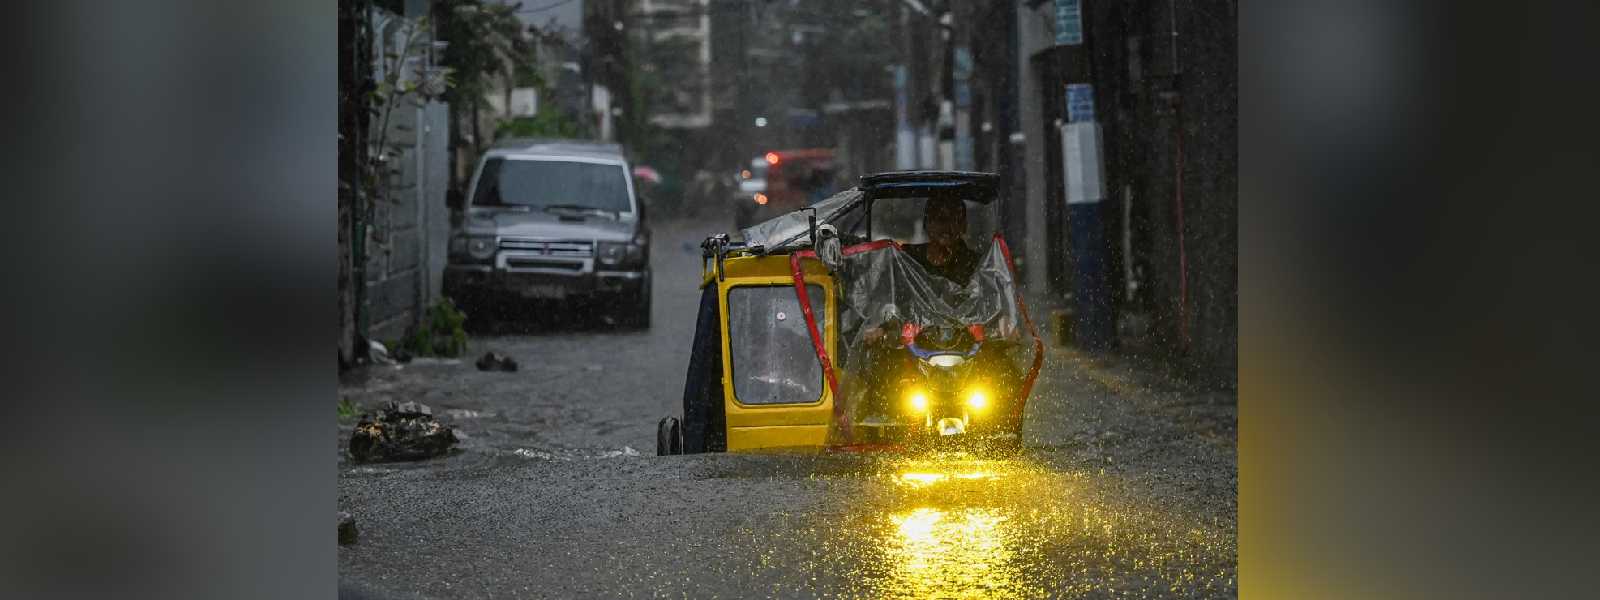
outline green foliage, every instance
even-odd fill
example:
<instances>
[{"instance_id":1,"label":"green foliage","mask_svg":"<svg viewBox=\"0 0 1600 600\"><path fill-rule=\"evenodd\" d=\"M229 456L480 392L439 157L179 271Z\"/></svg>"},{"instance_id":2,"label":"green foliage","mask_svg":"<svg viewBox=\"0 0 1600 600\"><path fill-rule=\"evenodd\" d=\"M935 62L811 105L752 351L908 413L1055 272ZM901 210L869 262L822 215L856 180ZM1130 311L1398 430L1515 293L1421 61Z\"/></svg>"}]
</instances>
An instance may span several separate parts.
<instances>
[{"instance_id":1,"label":"green foliage","mask_svg":"<svg viewBox=\"0 0 1600 600\"><path fill-rule=\"evenodd\" d=\"M689 150L683 146L681 134L650 122L651 115L670 110L672 84L665 74L674 67L663 68L664 64L680 63L684 65L695 64L687 45L670 40L655 44L638 35L630 35L625 42L626 65L625 78L628 102L616 122L621 138L625 141L635 163L653 166L663 177L663 182L650 191L651 199L659 204L671 204L679 166Z\"/></svg>"},{"instance_id":2,"label":"green foliage","mask_svg":"<svg viewBox=\"0 0 1600 600\"><path fill-rule=\"evenodd\" d=\"M350 401L349 398L341 398L337 405L337 415L339 421L348 421L353 419L361 414L362 410L360 406Z\"/></svg>"},{"instance_id":3,"label":"green foliage","mask_svg":"<svg viewBox=\"0 0 1600 600\"><path fill-rule=\"evenodd\" d=\"M448 42L439 64L452 70L453 84L443 95L445 101L457 106L485 105L484 96L495 80L509 78L519 81L538 80L533 47L523 33L524 23L515 15L520 3L506 4L483 0L435 0L433 9L438 39Z\"/></svg>"},{"instance_id":4,"label":"green foliage","mask_svg":"<svg viewBox=\"0 0 1600 600\"><path fill-rule=\"evenodd\" d=\"M459 357L466 351L467 340L463 325L467 316L457 308L451 299L444 298L428 309L420 325L410 330L401 346L415 356Z\"/></svg>"},{"instance_id":5,"label":"green foliage","mask_svg":"<svg viewBox=\"0 0 1600 600\"><path fill-rule=\"evenodd\" d=\"M585 132L580 122L561 111L548 108L543 108L533 117L518 117L501 123L495 133L496 138L527 137L562 138L578 138L583 136Z\"/></svg>"}]
</instances>

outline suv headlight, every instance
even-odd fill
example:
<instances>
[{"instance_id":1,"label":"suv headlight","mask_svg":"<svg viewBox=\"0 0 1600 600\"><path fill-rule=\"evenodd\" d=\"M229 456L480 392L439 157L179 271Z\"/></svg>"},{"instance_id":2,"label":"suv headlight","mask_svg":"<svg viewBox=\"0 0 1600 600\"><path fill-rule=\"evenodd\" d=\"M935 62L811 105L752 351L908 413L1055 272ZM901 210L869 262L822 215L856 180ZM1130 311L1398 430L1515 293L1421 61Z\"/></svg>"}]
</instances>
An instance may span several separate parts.
<instances>
[{"instance_id":1,"label":"suv headlight","mask_svg":"<svg viewBox=\"0 0 1600 600\"><path fill-rule=\"evenodd\" d=\"M596 255L600 263L607 266L630 265L638 265L643 261L646 245L640 242L647 242L647 238L636 236L631 242L598 242L596 249Z\"/></svg>"},{"instance_id":2,"label":"suv headlight","mask_svg":"<svg viewBox=\"0 0 1600 600\"><path fill-rule=\"evenodd\" d=\"M475 260L487 260L493 257L497 247L496 237L490 236L470 236L460 235L451 238L449 251L452 255L469 257Z\"/></svg>"},{"instance_id":3,"label":"suv headlight","mask_svg":"<svg viewBox=\"0 0 1600 600\"><path fill-rule=\"evenodd\" d=\"M620 242L599 242L597 246L597 256L601 264L612 266L620 264L626 257L629 244Z\"/></svg>"},{"instance_id":4,"label":"suv headlight","mask_svg":"<svg viewBox=\"0 0 1600 600\"><path fill-rule=\"evenodd\" d=\"M474 258L482 260L492 258L496 249L496 242L494 237L471 237L468 242L468 254Z\"/></svg>"}]
</instances>

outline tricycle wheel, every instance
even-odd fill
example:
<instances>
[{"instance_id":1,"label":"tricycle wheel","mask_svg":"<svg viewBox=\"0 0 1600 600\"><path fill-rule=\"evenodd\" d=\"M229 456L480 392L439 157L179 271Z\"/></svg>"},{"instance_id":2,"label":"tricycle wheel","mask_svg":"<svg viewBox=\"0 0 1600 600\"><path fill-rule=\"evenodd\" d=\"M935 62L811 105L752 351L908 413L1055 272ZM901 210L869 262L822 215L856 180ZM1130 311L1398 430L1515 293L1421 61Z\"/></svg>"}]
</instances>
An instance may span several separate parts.
<instances>
[{"instance_id":1,"label":"tricycle wheel","mask_svg":"<svg viewBox=\"0 0 1600 600\"><path fill-rule=\"evenodd\" d=\"M657 456L666 456L683 454L680 422L676 417L665 417L658 423Z\"/></svg>"},{"instance_id":2,"label":"tricycle wheel","mask_svg":"<svg viewBox=\"0 0 1600 600\"><path fill-rule=\"evenodd\" d=\"M684 453L722 452L726 450L726 437L721 370L721 332L716 284L704 286L685 383L683 399L682 448Z\"/></svg>"}]
</instances>

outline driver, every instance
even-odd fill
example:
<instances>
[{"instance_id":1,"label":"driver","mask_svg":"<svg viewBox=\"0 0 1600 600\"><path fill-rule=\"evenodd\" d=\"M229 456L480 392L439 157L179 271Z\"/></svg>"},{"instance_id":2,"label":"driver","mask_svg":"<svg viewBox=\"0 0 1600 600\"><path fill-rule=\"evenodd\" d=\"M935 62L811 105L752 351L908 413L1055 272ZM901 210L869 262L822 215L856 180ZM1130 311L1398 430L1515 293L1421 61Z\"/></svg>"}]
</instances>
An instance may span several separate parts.
<instances>
[{"instance_id":1,"label":"driver","mask_svg":"<svg viewBox=\"0 0 1600 600\"><path fill-rule=\"evenodd\" d=\"M924 205L923 226L927 239L926 243L902 245L902 251L935 277L943 279L957 287L965 288L972 279L982 259L964 240L967 229L967 206L960 197L942 195L929 198ZM901 381L893 375L904 363L905 355L896 342L902 334L897 318L863 331L863 355L857 359L865 362L857 372L866 377L864 381L847 385L846 390L865 384L858 394L847 394L846 406L853 408L858 401L866 415L882 415L889 407L885 404L895 397ZM1001 338L1009 339L1016 333L1003 325L998 332Z\"/></svg>"},{"instance_id":2,"label":"driver","mask_svg":"<svg viewBox=\"0 0 1600 600\"><path fill-rule=\"evenodd\" d=\"M964 200L954 196L933 196L924 205L923 226L927 239L926 243L902 245L902 250L935 277L943 279L958 287L965 287L976 270L981 257L964 242L967 225L967 211ZM887 374L894 373L903 360L903 354L893 342L901 335L897 321L883 323L864 332L866 372L870 374L865 384L872 389L861 396L868 414L882 414L888 407L884 405L900 382Z\"/></svg>"},{"instance_id":3,"label":"driver","mask_svg":"<svg viewBox=\"0 0 1600 600\"><path fill-rule=\"evenodd\" d=\"M944 196L927 199L924 210L923 226L928 241L921 244L907 244L902 247L903 251L932 274L959 286L965 286L976 270L980 257L974 250L967 246L963 238L967 228L967 210L964 202L956 197ZM891 331L891 325L885 322L882 327L865 331L865 341L872 343L880 342L893 335L897 335L898 330Z\"/></svg>"},{"instance_id":4,"label":"driver","mask_svg":"<svg viewBox=\"0 0 1600 600\"><path fill-rule=\"evenodd\" d=\"M966 285L976 269L979 258L978 254L967 246L963 238L967 229L967 216L965 203L959 197L931 197L925 204L923 225L928 239L927 243L904 245L903 250L930 272L958 285Z\"/></svg>"}]
</instances>

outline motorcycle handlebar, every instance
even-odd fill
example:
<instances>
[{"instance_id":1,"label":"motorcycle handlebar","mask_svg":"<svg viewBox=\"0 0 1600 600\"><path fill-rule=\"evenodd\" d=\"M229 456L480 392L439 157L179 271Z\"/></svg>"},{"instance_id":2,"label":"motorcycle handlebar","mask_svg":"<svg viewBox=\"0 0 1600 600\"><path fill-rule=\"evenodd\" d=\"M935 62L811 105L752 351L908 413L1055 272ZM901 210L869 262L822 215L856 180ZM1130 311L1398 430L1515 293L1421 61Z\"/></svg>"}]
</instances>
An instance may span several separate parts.
<instances>
[{"instance_id":1,"label":"motorcycle handlebar","mask_svg":"<svg viewBox=\"0 0 1600 600\"><path fill-rule=\"evenodd\" d=\"M960 354L966 358L970 358L978 352L984 342L976 340L965 353L957 352L928 350L920 348L913 340L905 346L911 353L919 358L927 358L938 355L949 354Z\"/></svg>"}]
</instances>

